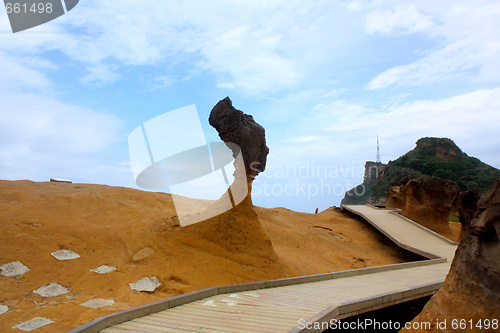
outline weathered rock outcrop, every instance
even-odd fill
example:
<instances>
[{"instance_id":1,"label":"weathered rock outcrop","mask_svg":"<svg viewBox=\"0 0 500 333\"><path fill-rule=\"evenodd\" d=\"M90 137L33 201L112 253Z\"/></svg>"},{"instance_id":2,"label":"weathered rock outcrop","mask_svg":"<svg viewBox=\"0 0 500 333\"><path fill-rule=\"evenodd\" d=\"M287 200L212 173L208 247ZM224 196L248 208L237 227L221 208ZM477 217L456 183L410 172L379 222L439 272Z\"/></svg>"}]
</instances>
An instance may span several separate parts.
<instances>
[{"instance_id":1,"label":"weathered rock outcrop","mask_svg":"<svg viewBox=\"0 0 500 333\"><path fill-rule=\"evenodd\" d=\"M459 186L453 181L444 179L437 177L430 177L407 180L409 179L403 179L403 185L398 187L393 187L390 192L390 197L386 207L389 208L399 208L404 216L438 233L447 237L454 237L449 225L449 218L451 210L454 208L454 203L459 193Z\"/></svg>"},{"instance_id":2,"label":"weathered rock outcrop","mask_svg":"<svg viewBox=\"0 0 500 333\"><path fill-rule=\"evenodd\" d=\"M478 190L471 190L467 191L461 192L457 198L455 205L459 216L459 220L461 224L462 228L460 234L459 239L462 240L474 217L479 199L479 194Z\"/></svg>"},{"instance_id":3,"label":"weathered rock outcrop","mask_svg":"<svg viewBox=\"0 0 500 333\"><path fill-rule=\"evenodd\" d=\"M450 139L446 138L432 138L427 137L419 139L416 143L416 147L414 150L419 152L421 156L433 156L445 161L460 161L464 156L468 156Z\"/></svg>"},{"instance_id":4,"label":"weathered rock outcrop","mask_svg":"<svg viewBox=\"0 0 500 333\"><path fill-rule=\"evenodd\" d=\"M220 137L232 151L235 158L241 154L244 163L235 163L234 181L227 192L231 198L233 208L225 206L224 196L220 199L214 202L212 206L222 213L205 220L201 223L186 228L186 244L190 243L189 238L195 235L205 240L207 246L215 244L229 253L239 253L243 251L249 251L256 257L274 265L284 272L285 268L275 252L271 241L264 231L256 213L253 208L251 197L251 184L258 173L265 170L266 161L269 150L266 145L264 128L255 122L252 116L243 113L232 106L231 100L227 97L217 103L210 113L209 122L218 132ZM244 191L245 195L241 196L241 187L248 188L248 193ZM259 268L261 265L250 264Z\"/></svg>"},{"instance_id":5,"label":"weathered rock outcrop","mask_svg":"<svg viewBox=\"0 0 500 333\"><path fill-rule=\"evenodd\" d=\"M234 108L229 96L218 102L212 110L209 117L209 122L218 132L221 139L226 143L233 143L240 146L246 170L247 181L250 187L253 180L259 173L265 170L266 162L269 149L266 144L264 128L254 121L253 117L242 112Z\"/></svg>"},{"instance_id":6,"label":"weathered rock outcrop","mask_svg":"<svg viewBox=\"0 0 500 333\"><path fill-rule=\"evenodd\" d=\"M458 147L451 139L426 137L418 140L415 148L397 159L388 163L379 173L379 177L368 179L373 181L367 182L366 172L364 183L348 191L342 201L343 204L363 204L370 203L378 205L388 201L390 187L395 186L401 186L401 180L405 177L409 176L413 178L428 177L434 176L455 181L462 191L478 189L481 194L500 176L500 170L488 165L473 157L469 156ZM367 168L374 171L373 162L367 162Z\"/></svg>"},{"instance_id":7,"label":"weathered rock outcrop","mask_svg":"<svg viewBox=\"0 0 500 333\"><path fill-rule=\"evenodd\" d=\"M464 238L457 249L450 271L441 289L428 303L420 314L415 318L413 322L431 322L433 326L431 331L440 332L456 332L460 331L475 332L497 332L500 326L492 327L493 319L499 326L500 312L500 253L500 180L499 178L481 198L478 203L478 208ZM454 330L452 324L454 320L466 326ZM446 328L436 326L437 321L441 322L447 321Z\"/></svg>"}]
</instances>

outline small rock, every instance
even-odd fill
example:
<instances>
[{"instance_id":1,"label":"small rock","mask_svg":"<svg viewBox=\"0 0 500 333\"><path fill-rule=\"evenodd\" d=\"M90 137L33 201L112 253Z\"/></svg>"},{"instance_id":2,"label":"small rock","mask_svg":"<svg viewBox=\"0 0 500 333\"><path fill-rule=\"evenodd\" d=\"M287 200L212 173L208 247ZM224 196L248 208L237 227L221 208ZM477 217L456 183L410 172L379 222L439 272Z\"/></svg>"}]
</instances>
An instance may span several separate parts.
<instances>
[{"instance_id":1,"label":"small rock","mask_svg":"<svg viewBox=\"0 0 500 333\"><path fill-rule=\"evenodd\" d=\"M97 299L93 299L79 305L96 309L104 307L112 306L115 302L113 300Z\"/></svg>"},{"instance_id":2,"label":"small rock","mask_svg":"<svg viewBox=\"0 0 500 333\"><path fill-rule=\"evenodd\" d=\"M19 324L13 327L11 328L13 328L25 331L32 331L41 327L45 326L54 322L54 321L48 319L43 317L37 317L35 318L30 320Z\"/></svg>"},{"instance_id":3,"label":"small rock","mask_svg":"<svg viewBox=\"0 0 500 333\"><path fill-rule=\"evenodd\" d=\"M50 182L55 182L68 183L72 183L72 181L67 179L60 179L54 178L50 178Z\"/></svg>"},{"instance_id":4,"label":"small rock","mask_svg":"<svg viewBox=\"0 0 500 333\"><path fill-rule=\"evenodd\" d=\"M0 305L0 315L7 312L8 310L9 312L9 310L8 306L4 305Z\"/></svg>"},{"instance_id":5,"label":"small rock","mask_svg":"<svg viewBox=\"0 0 500 333\"><path fill-rule=\"evenodd\" d=\"M80 258L80 255L70 250L61 249L61 250L56 251L51 253L52 256L59 260L70 260Z\"/></svg>"},{"instance_id":6,"label":"small rock","mask_svg":"<svg viewBox=\"0 0 500 333\"><path fill-rule=\"evenodd\" d=\"M67 293L71 291L67 288L57 283L51 283L51 284L44 286L41 287L33 291L33 292L42 296L43 297L53 297L62 295Z\"/></svg>"},{"instance_id":7,"label":"small rock","mask_svg":"<svg viewBox=\"0 0 500 333\"><path fill-rule=\"evenodd\" d=\"M27 266L18 261L13 261L15 262L8 263L1 266L0 267L2 271L1 275L8 277L13 277L20 276L24 274L30 270Z\"/></svg>"},{"instance_id":8,"label":"small rock","mask_svg":"<svg viewBox=\"0 0 500 333\"><path fill-rule=\"evenodd\" d=\"M161 286L161 282L159 281L157 277L153 276L154 277L145 277L134 283L130 283L129 286L132 290L142 291L153 292L157 287Z\"/></svg>"},{"instance_id":9,"label":"small rock","mask_svg":"<svg viewBox=\"0 0 500 333\"><path fill-rule=\"evenodd\" d=\"M132 260L135 261L139 261L144 259L154 254L156 252L150 247L145 247L137 252L133 257Z\"/></svg>"},{"instance_id":10,"label":"small rock","mask_svg":"<svg viewBox=\"0 0 500 333\"><path fill-rule=\"evenodd\" d=\"M105 274L117 271L117 268L113 266L112 266L103 265L95 269L91 269L90 271L95 272L99 274Z\"/></svg>"}]
</instances>

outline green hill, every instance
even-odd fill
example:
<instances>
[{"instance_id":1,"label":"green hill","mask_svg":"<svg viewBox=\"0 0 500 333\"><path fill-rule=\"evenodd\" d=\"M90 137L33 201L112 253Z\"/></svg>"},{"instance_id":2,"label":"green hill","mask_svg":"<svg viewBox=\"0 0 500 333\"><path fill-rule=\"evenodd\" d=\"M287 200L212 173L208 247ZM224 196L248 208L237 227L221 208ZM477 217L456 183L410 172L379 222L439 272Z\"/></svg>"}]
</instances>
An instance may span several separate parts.
<instances>
[{"instance_id":1,"label":"green hill","mask_svg":"<svg viewBox=\"0 0 500 333\"><path fill-rule=\"evenodd\" d=\"M365 186L365 192L363 196L350 195L346 194L341 203L346 204L382 203L387 199L390 186L401 185L402 178L409 177L413 178L434 176L455 181L462 191L478 189L481 194L500 176L500 170L486 164L474 157L470 157L465 153L450 139L425 137L418 140L414 149L394 161L389 162L376 182L368 184L362 184L357 186ZM358 187L357 193L361 193Z\"/></svg>"}]
</instances>

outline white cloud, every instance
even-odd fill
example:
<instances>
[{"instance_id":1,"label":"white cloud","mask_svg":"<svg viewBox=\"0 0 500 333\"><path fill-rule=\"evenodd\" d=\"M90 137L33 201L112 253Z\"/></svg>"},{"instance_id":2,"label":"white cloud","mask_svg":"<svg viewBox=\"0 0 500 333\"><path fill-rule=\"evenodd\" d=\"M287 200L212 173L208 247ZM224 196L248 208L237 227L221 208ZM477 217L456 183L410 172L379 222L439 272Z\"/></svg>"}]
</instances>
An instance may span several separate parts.
<instances>
[{"instance_id":1,"label":"white cloud","mask_svg":"<svg viewBox=\"0 0 500 333\"><path fill-rule=\"evenodd\" d=\"M446 46L413 63L392 68L382 73L369 82L368 89L374 89L387 87L393 84L408 85L421 85L430 83L439 82L463 76L478 77L476 71L484 66L496 66L500 65L497 59L492 59L493 55L500 55L500 44L496 45L492 45L488 48L484 45L480 48L474 47L474 42L464 40ZM491 73L484 73L480 76L490 75L491 79Z\"/></svg>"},{"instance_id":2,"label":"white cloud","mask_svg":"<svg viewBox=\"0 0 500 333\"><path fill-rule=\"evenodd\" d=\"M368 14L366 18L366 29L368 33L382 33L386 34L393 33L414 33L423 31L425 32L431 30L435 25L433 17L420 11L413 5L407 6L398 6L388 9L376 10Z\"/></svg>"},{"instance_id":3,"label":"white cloud","mask_svg":"<svg viewBox=\"0 0 500 333\"><path fill-rule=\"evenodd\" d=\"M223 89L235 89L236 87L234 83L230 82L221 82L217 84L217 87Z\"/></svg>"},{"instance_id":4,"label":"white cloud","mask_svg":"<svg viewBox=\"0 0 500 333\"><path fill-rule=\"evenodd\" d=\"M217 73L227 73L232 79L231 83L223 83L226 88L232 84L236 88L240 88L252 95L294 87L301 79L300 71L293 60L279 54L278 49L282 36L264 31L254 31L248 26L239 26L205 43L200 52L206 60L203 63L203 67Z\"/></svg>"},{"instance_id":5,"label":"white cloud","mask_svg":"<svg viewBox=\"0 0 500 333\"><path fill-rule=\"evenodd\" d=\"M18 54L41 54L46 51L59 50L88 70L82 79L85 83L107 84L115 82L124 66L159 66L167 76L181 65L188 66L187 70L203 69L215 74L217 86L238 91L256 97L271 95L311 83L311 78L320 71L336 66L336 58L343 55L348 57L350 43L359 38L357 28L365 20L365 32L390 37L417 34L431 40L437 46L421 53L416 61L386 69L367 84L370 89L384 88L393 85L418 85L465 76L482 81L497 81L500 76L500 37L493 32L499 30L500 3L496 1L458 2L450 0L436 1L409 1L402 3L396 0L352 1L347 4L338 4L330 2L276 1L229 1L225 0L203 1L121 1L119 5L103 1L89 1L80 3L77 9L49 23L33 29L22 35L7 34L0 36L0 49ZM8 26L6 14L0 21L0 26ZM359 48L369 53L375 50Z\"/></svg>"},{"instance_id":6,"label":"white cloud","mask_svg":"<svg viewBox=\"0 0 500 333\"><path fill-rule=\"evenodd\" d=\"M152 90L163 89L171 87L176 81L175 77L171 75L162 75L157 77L156 77L152 80L149 83L151 87Z\"/></svg>"},{"instance_id":7,"label":"white cloud","mask_svg":"<svg viewBox=\"0 0 500 333\"><path fill-rule=\"evenodd\" d=\"M363 2L360 0L352 0L354 1L350 1L347 5L346 8L353 11L358 11L363 9Z\"/></svg>"},{"instance_id":8,"label":"white cloud","mask_svg":"<svg viewBox=\"0 0 500 333\"><path fill-rule=\"evenodd\" d=\"M74 178L76 174L81 179L85 179L85 174L91 174L94 170L104 168L98 161L98 155L111 147L117 139L121 121L112 115L94 111L63 103L51 98L43 97L34 94L18 93L0 94L3 109L2 120L0 124L0 141L2 145L0 152L0 167L2 178L13 179L48 179L53 173L64 174L68 177Z\"/></svg>"},{"instance_id":9,"label":"white cloud","mask_svg":"<svg viewBox=\"0 0 500 333\"><path fill-rule=\"evenodd\" d=\"M310 114L299 117L297 126L290 130L283 129L273 134L274 140L268 142L270 149L267 166L268 170L257 178L260 193L266 190L265 185L269 193L273 188L277 191L287 186L295 189L297 179L294 175L285 175L278 177L274 174L281 170L295 170L308 169L309 173L299 179L298 187L305 183L306 194L290 196L284 195L270 195L254 197L254 202L259 205L279 205L312 211L318 206L324 208L340 202L344 194L332 194L333 188L348 190L362 182L362 168L366 160L376 160L376 137L380 135L380 148L383 163L395 159L412 149L419 138L427 136L451 138L467 154L474 156L495 167L500 168L498 125L500 121L500 88L479 90L447 98L415 100L380 106L375 104L360 105L356 101L344 100L331 100L323 94L324 101L316 106ZM312 175L313 170L323 170L326 166L327 170L338 169L339 173L337 177ZM312 189L332 186L332 191L307 197L309 183Z\"/></svg>"},{"instance_id":10,"label":"white cloud","mask_svg":"<svg viewBox=\"0 0 500 333\"><path fill-rule=\"evenodd\" d=\"M314 107L313 118L312 118L315 123L321 123L322 125L329 124L327 129L332 131L347 132L358 128L361 126L368 126L372 121L369 117L375 117L376 111L375 109L360 105L350 103L344 100L334 100L333 102L321 103Z\"/></svg>"},{"instance_id":11,"label":"white cloud","mask_svg":"<svg viewBox=\"0 0 500 333\"><path fill-rule=\"evenodd\" d=\"M485 158L487 162L500 168L500 158L484 152L491 148L500 146L500 138L497 134L500 121L500 88L480 90L447 98L434 100L417 100L381 109L374 107L369 108L344 101L336 101L319 105L316 109L316 113L310 123L321 123L320 128L312 128L308 130L335 138L334 143L343 146L364 147L363 142L371 142L376 134L380 134L383 141L390 146L385 155L386 159L394 159L413 148L413 143L418 139L425 136L448 137L452 139L467 153Z\"/></svg>"},{"instance_id":12,"label":"white cloud","mask_svg":"<svg viewBox=\"0 0 500 333\"><path fill-rule=\"evenodd\" d=\"M438 46L422 55L419 59L411 63L390 68L380 74L370 81L368 85L369 89L385 88L394 84L401 85L420 85L444 81L460 77L474 81L499 81L500 75L500 35L493 32L500 30L500 22L498 18L500 11L500 3L496 1L466 2L447 1L431 2L413 1L407 2L403 5L398 1L384 1L381 5L369 7L365 29L369 33L379 33L389 36L419 33L434 41Z\"/></svg>"},{"instance_id":13,"label":"white cloud","mask_svg":"<svg viewBox=\"0 0 500 333\"><path fill-rule=\"evenodd\" d=\"M93 84L99 86L115 82L120 76L116 71L117 66L111 65L107 66L101 63L100 63L95 65L87 67L88 74L81 78L81 82L87 84Z\"/></svg>"},{"instance_id":14,"label":"white cloud","mask_svg":"<svg viewBox=\"0 0 500 333\"><path fill-rule=\"evenodd\" d=\"M299 86L307 80L311 70L329 62L334 42L353 39L343 33L332 35L333 24L342 25L342 30L349 27L341 22L346 19L338 11L338 4L327 2L305 2L297 0L255 1L229 1L225 0L203 1L121 1L119 5L103 1L88 1L79 3L78 8L55 20L29 31L23 35L0 35L0 49L19 54L42 54L47 51L59 50L88 71L81 80L87 83L105 84L113 83L125 66L155 66L163 68L162 73L170 75L181 66L186 66L187 71L201 69L214 74L218 86L233 89L255 97L267 96ZM41 33L50 30L54 33Z\"/></svg>"},{"instance_id":15,"label":"white cloud","mask_svg":"<svg viewBox=\"0 0 500 333\"><path fill-rule=\"evenodd\" d=\"M8 138L13 138L17 141L29 146L27 150L39 151L43 150L56 151L73 154L84 154L99 151L109 146L116 138L117 131L120 121L113 115L98 112L63 103L53 99L29 94L11 94L2 96L2 106L7 112L2 117L2 135Z\"/></svg>"},{"instance_id":16,"label":"white cloud","mask_svg":"<svg viewBox=\"0 0 500 333\"><path fill-rule=\"evenodd\" d=\"M311 142L316 141L328 139L328 137L324 136L317 136L312 135L308 136L303 136L290 138L288 141L290 142L299 143Z\"/></svg>"},{"instance_id":17,"label":"white cloud","mask_svg":"<svg viewBox=\"0 0 500 333\"><path fill-rule=\"evenodd\" d=\"M0 51L0 74L0 89L3 91L16 91L20 89L43 91L50 89L52 85L51 81L44 74L29 66L24 65L21 63L27 59L14 59L8 56L3 52Z\"/></svg>"}]
</instances>

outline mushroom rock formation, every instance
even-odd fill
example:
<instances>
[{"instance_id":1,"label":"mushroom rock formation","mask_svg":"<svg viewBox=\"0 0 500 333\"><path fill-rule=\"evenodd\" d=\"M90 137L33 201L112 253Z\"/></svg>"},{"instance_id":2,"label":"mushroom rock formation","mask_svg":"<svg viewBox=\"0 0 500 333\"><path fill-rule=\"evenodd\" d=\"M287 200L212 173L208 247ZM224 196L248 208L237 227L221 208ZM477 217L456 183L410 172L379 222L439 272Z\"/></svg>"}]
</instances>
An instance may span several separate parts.
<instances>
[{"instance_id":1,"label":"mushroom rock formation","mask_svg":"<svg viewBox=\"0 0 500 333\"><path fill-rule=\"evenodd\" d=\"M500 259L500 208L500 178L483 194L478 203L478 208L464 238L457 249L451 268L442 287L438 292L426 305L422 311L413 321L418 322L430 322L434 325L431 331L438 332L455 332L459 330L452 327L453 320L464 323L461 331L475 332L492 331L498 332L500 325ZM436 322L442 322L447 321L446 328L437 326ZM497 327L491 326L496 322ZM482 324L482 329L477 326Z\"/></svg>"},{"instance_id":2,"label":"mushroom rock formation","mask_svg":"<svg viewBox=\"0 0 500 333\"><path fill-rule=\"evenodd\" d=\"M248 197L250 197L251 186L254 178L261 172L265 170L266 162L269 149L266 144L264 128L256 122L251 115L248 115L233 107L232 102L228 96L226 98L218 102L212 110L209 117L209 122L218 132L220 137L226 144L233 143L240 147L245 167L246 180L248 185L249 193ZM235 179L237 175L240 170L236 170ZM233 149L233 155L236 153Z\"/></svg>"},{"instance_id":3,"label":"mushroom rock formation","mask_svg":"<svg viewBox=\"0 0 500 333\"><path fill-rule=\"evenodd\" d=\"M203 221L203 223L192 224L179 231L179 237L182 237L182 243L208 252L215 245L224 252L224 256L230 256L237 255L239 264L252 269L257 268L263 272L274 271L285 276L288 269L277 255L269 238L263 228L253 207L250 194L252 181L259 172L264 171L269 150L266 145L264 128L255 122L252 116L247 115L233 107L231 100L227 97L217 103L211 112L209 122L219 133L220 137L232 151L235 168L234 181L228 191L230 197L234 198L242 193L241 188L245 189L242 200L234 200L232 209L218 209L221 213ZM213 207L218 207L223 202L222 198L213 203ZM203 242L194 243L192 239L203 239Z\"/></svg>"},{"instance_id":4,"label":"mushroom rock formation","mask_svg":"<svg viewBox=\"0 0 500 333\"><path fill-rule=\"evenodd\" d=\"M404 185L392 188L389 194L390 198L386 208L400 208L404 216L436 232L451 238L453 234L449 226L449 216L451 211L454 207L454 203L459 193L459 186L453 181L444 179L437 177L430 177L426 178L422 178L406 180Z\"/></svg>"}]
</instances>

